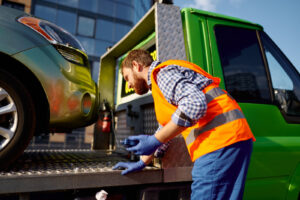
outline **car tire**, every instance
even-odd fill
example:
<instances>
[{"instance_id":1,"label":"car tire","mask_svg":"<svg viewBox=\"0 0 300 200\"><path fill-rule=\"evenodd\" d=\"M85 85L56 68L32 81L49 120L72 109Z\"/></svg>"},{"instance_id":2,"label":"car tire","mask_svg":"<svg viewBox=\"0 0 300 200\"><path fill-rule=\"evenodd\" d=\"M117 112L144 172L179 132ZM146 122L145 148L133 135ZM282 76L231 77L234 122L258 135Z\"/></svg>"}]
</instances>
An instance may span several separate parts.
<instances>
[{"instance_id":1,"label":"car tire","mask_svg":"<svg viewBox=\"0 0 300 200\"><path fill-rule=\"evenodd\" d=\"M28 145L35 131L36 121L36 114L35 109L34 102L27 88L13 74L4 70L0 69L0 169L5 169L9 167L23 152Z\"/></svg>"}]
</instances>

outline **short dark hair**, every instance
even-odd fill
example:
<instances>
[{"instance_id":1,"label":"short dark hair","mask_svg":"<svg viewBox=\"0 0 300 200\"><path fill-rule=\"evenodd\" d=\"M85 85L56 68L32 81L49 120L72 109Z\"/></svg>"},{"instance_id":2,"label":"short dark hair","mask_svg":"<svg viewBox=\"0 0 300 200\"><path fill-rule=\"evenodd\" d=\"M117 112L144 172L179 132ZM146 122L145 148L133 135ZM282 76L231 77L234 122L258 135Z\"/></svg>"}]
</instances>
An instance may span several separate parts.
<instances>
[{"instance_id":1,"label":"short dark hair","mask_svg":"<svg viewBox=\"0 0 300 200\"><path fill-rule=\"evenodd\" d=\"M130 51L124 60L123 59L121 66L122 70L122 72L124 67L128 68L132 68L132 61L135 61L142 65L146 67L150 66L153 61L153 59L149 52L145 50L141 49L136 49L131 51Z\"/></svg>"}]
</instances>

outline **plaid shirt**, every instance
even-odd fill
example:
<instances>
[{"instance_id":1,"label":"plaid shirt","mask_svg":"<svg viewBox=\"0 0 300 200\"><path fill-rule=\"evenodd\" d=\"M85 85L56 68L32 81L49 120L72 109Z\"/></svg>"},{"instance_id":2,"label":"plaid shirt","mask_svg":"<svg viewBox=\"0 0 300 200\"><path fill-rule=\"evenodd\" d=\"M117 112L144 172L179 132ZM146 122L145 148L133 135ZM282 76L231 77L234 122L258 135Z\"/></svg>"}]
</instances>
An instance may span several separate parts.
<instances>
[{"instance_id":1,"label":"plaid shirt","mask_svg":"<svg viewBox=\"0 0 300 200\"><path fill-rule=\"evenodd\" d=\"M177 109L172 116L172 121L176 124L180 126L189 127L193 125L201 118L205 116L207 108L206 99L205 95L202 91L206 86L213 82L212 80L192 70L176 65L170 65L161 69L158 73L156 78L158 86L163 94L166 100L173 105L177 106ZM150 66L148 73L148 83L150 89L151 87L151 73L156 66L160 64L160 62L154 61ZM164 151L164 145L157 149ZM158 131L163 127L160 125L157 131ZM165 145L165 150L167 149L168 145Z\"/></svg>"},{"instance_id":2,"label":"plaid shirt","mask_svg":"<svg viewBox=\"0 0 300 200\"><path fill-rule=\"evenodd\" d=\"M205 95L202 91L206 86L213 82L212 80L192 70L176 65L170 65L161 69L157 75L157 83L166 100L170 103L178 107L178 108L172 116L172 121L176 124L180 126L189 127L193 125L201 118L205 116L207 107ZM148 76L148 84L151 89L151 81L150 77L152 70L161 63L154 61L151 65L149 69Z\"/></svg>"}]
</instances>

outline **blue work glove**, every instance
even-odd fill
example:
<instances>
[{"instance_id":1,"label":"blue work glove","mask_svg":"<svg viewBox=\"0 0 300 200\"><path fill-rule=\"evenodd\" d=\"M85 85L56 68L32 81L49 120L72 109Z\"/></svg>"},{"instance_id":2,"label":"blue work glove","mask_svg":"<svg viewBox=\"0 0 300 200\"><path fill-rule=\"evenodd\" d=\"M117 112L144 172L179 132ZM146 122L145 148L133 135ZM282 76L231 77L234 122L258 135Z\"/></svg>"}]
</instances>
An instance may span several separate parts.
<instances>
[{"instance_id":1,"label":"blue work glove","mask_svg":"<svg viewBox=\"0 0 300 200\"><path fill-rule=\"evenodd\" d=\"M163 144L159 141L158 141L154 135L140 135L136 136L129 136L127 140L132 141L130 140L137 142L137 144L133 146L126 148L126 150L135 152L134 153L134 154L139 155L149 155L153 154L158 147Z\"/></svg>"},{"instance_id":2,"label":"blue work glove","mask_svg":"<svg viewBox=\"0 0 300 200\"><path fill-rule=\"evenodd\" d=\"M116 164L113 168L113 170L125 168L127 168L120 173L123 175L124 175L128 173L139 171L146 167L145 163L141 160L137 162L120 162Z\"/></svg>"}]
</instances>

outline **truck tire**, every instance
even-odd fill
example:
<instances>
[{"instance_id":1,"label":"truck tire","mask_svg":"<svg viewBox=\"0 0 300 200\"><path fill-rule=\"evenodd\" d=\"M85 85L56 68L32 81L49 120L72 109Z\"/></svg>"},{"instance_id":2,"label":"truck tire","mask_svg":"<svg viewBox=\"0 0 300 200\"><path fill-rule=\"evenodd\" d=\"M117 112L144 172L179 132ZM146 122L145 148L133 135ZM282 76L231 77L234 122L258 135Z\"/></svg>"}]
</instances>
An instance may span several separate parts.
<instances>
[{"instance_id":1,"label":"truck tire","mask_svg":"<svg viewBox=\"0 0 300 200\"><path fill-rule=\"evenodd\" d=\"M18 79L18 78L11 73L4 70L0 69L0 169L4 169L9 167L11 163L17 159L23 152L28 145L35 131L36 121L36 114L33 100L30 94L27 89Z\"/></svg>"}]
</instances>

